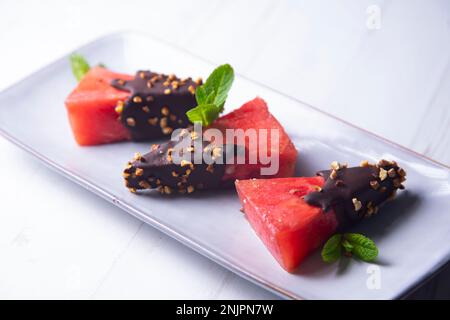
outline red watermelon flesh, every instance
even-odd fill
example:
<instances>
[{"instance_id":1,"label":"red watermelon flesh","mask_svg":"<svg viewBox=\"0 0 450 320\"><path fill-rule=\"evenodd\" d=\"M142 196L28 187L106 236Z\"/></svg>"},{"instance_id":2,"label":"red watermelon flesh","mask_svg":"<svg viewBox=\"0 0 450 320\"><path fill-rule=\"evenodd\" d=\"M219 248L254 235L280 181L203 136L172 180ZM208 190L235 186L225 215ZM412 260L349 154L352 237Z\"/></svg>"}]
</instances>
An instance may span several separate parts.
<instances>
[{"instance_id":1,"label":"red watermelon flesh","mask_svg":"<svg viewBox=\"0 0 450 320\"><path fill-rule=\"evenodd\" d=\"M326 241L335 231L338 225L335 213L331 210L324 213L321 208L309 205L303 200L303 196L323 186L325 180L321 177L300 178L254 179L236 181L236 186L246 217L257 234L282 267L292 273L307 255Z\"/></svg>"},{"instance_id":2,"label":"red watermelon flesh","mask_svg":"<svg viewBox=\"0 0 450 320\"><path fill-rule=\"evenodd\" d=\"M262 99L258 97L241 106L241 107L221 117L214 122L212 126L222 131L224 135L226 129L268 129L267 140L267 148L258 144L251 147L247 138L245 143L247 147L246 157L256 156L258 160L257 164L248 164L248 160L245 164L227 165L225 176L223 178L224 181L239 179L260 178L266 178L289 177L294 174L297 155L297 151L289 137L281 125L277 120L269 111L266 102ZM260 161L258 154L261 150L263 154L271 155L272 151L276 151L275 147L271 142L271 138L270 129L279 129L279 143L278 147L279 157L279 169L276 174L268 176L261 175L260 170L263 166ZM239 143L235 138L233 141L225 141L231 144ZM262 140L258 130L258 139Z\"/></svg>"},{"instance_id":3,"label":"red watermelon flesh","mask_svg":"<svg viewBox=\"0 0 450 320\"><path fill-rule=\"evenodd\" d=\"M203 157L210 152L210 145L219 146L224 144L223 138L226 134L227 129L277 129L279 134L278 148L273 145L269 135L263 137L269 140L269 149L266 144L250 144L246 141L242 141L244 146L248 146L246 153L247 158L252 154L257 154L261 150L270 154L279 149L279 170L271 175L261 175L260 169L264 166L260 161L254 164L236 162L229 164L217 163L210 165L204 162L194 164L195 160L193 151L196 147L191 140L189 145L185 145L184 137L190 136L194 137L200 134L189 128L179 135L178 139L161 144L153 145L150 151L143 155L138 154L127 166L123 173L127 187L132 192L140 190L157 188L162 194L172 194L173 192L190 193L198 189L209 189L233 186L236 179L285 177L293 175L297 156L297 151L283 128L268 110L266 103L259 97L245 104L240 108L214 121L210 127L203 131L202 151ZM221 148L212 148L220 151L218 157L229 155L229 150L233 150L237 141L230 135L226 142L225 151ZM191 157L187 162L175 163L173 159L173 153L176 146L183 149L183 154ZM255 135L256 139L264 140L258 135L256 130ZM271 165L263 162L266 167ZM214 131L208 129L219 129Z\"/></svg>"},{"instance_id":4,"label":"red watermelon flesh","mask_svg":"<svg viewBox=\"0 0 450 320\"><path fill-rule=\"evenodd\" d=\"M124 100L129 96L128 92L117 90L110 85L111 80L119 78L126 80L134 79L131 75L115 73L104 68L100 67L94 67L86 74L65 101L70 123L76 140L79 145L94 145L126 140L130 139L128 131L118 120L118 116L115 110L118 100Z\"/></svg>"}]
</instances>

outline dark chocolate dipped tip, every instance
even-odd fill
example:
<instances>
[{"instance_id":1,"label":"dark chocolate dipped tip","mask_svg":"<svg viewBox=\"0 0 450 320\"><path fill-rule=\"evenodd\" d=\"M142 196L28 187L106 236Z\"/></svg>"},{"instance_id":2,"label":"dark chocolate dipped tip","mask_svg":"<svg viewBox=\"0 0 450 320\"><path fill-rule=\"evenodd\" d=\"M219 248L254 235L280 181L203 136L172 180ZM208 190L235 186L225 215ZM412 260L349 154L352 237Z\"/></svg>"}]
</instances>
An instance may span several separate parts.
<instances>
[{"instance_id":1,"label":"dark chocolate dipped tip","mask_svg":"<svg viewBox=\"0 0 450 320\"><path fill-rule=\"evenodd\" d=\"M190 124L185 112L196 106L195 91L197 86L201 84L201 79L194 81L191 78L181 79L173 75L168 75L160 74L149 71L138 71L134 79L130 80L115 79L110 83L114 88L130 92L130 97L123 101L119 101L116 110L122 123L129 131L133 140L139 141L159 138L169 136L174 129L187 127Z\"/></svg>"},{"instance_id":2,"label":"dark chocolate dipped tip","mask_svg":"<svg viewBox=\"0 0 450 320\"><path fill-rule=\"evenodd\" d=\"M184 128L177 140L158 145L153 145L151 151L144 155L136 154L134 161L129 162L123 174L127 186L132 193L138 190L157 188L162 194L181 193L191 193L198 189L211 189L221 187L223 184L222 180L225 170L225 163L227 148L235 146L225 145L216 145L204 140L199 140L196 144L195 132ZM191 135L192 139L189 139L188 144L182 137L187 134ZM200 153L195 151L200 148Z\"/></svg>"},{"instance_id":3,"label":"dark chocolate dipped tip","mask_svg":"<svg viewBox=\"0 0 450 320\"><path fill-rule=\"evenodd\" d=\"M332 162L332 169L321 171L317 173L325 179L325 184L321 190L312 192L306 195L304 199L308 204L320 207L326 213L329 209L333 209L338 219L340 229L344 228L352 224L361 219L369 217L377 213L379 206L389 199L395 196L397 189L404 189L403 183L406 179L406 172L402 169L398 167L397 163L393 161L381 160L375 165L371 165L367 161L363 161L359 167L354 167L348 168L336 162Z\"/></svg>"}]
</instances>

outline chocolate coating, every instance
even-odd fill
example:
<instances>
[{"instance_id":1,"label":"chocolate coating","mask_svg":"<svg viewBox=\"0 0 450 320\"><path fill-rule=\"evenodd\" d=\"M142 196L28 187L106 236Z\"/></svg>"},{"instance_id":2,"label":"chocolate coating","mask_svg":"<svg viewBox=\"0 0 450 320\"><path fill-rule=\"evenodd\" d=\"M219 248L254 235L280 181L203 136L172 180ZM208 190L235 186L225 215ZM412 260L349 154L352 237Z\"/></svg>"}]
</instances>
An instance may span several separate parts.
<instances>
[{"instance_id":1,"label":"chocolate coating","mask_svg":"<svg viewBox=\"0 0 450 320\"><path fill-rule=\"evenodd\" d=\"M337 217L340 230L360 220L371 216L377 213L379 206L387 200L395 195L397 189L404 189L402 183L405 179L406 174L404 170L398 167L396 163L383 160L376 165L371 165L350 168L342 167L337 170L326 170L316 173L325 179L325 183L322 189L308 194L304 198L307 203L311 205L321 207L325 214L328 210L333 209Z\"/></svg>"},{"instance_id":2,"label":"chocolate coating","mask_svg":"<svg viewBox=\"0 0 450 320\"><path fill-rule=\"evenodd\" d=\"M174 129L187 127L190 124L185 112L196 106L195 91L197 84L190 78L182 80L172 75L165 75L156 73L149 71L138 71L134 79L127 81L120 79L116 79L111 82L112 86L117 89L130 92L131 94L124 103L123 108L120 112L120 121L130 132L132 139L137 141L161 138L165 136L169 136Z\"/></svg>"},{"instance_id":3,"label":"chocolate coating","mask_svg":"<svg viewBox=\"0 0 450 320\"><path fill-rule=\"evenodd\" d=\"M158 145L154 145L149 153L142 156L138 156L134 161L130 162L124 172L124 177L126 182L126 186L132 191L157 188L162 193L170 194L174 192L185 193L190 193L197 189L211 189L224 186L222 179L225 172L225 164L223 164L226 157L227 148L235 147L231 145L220 146L214 145L204 140L197 145L193 140L187 144L182 142L181 138L176 141L171 141ZM195 160L195 148L201 148L202 161L197 164ZM214 156L214 162L209 164L204 161L203 155L207 153ZM175 155L176 151L180 157L183 156L182 161L176 161ZM191 133L187 128L185 132Z\"/></svg>"}]
</instances>

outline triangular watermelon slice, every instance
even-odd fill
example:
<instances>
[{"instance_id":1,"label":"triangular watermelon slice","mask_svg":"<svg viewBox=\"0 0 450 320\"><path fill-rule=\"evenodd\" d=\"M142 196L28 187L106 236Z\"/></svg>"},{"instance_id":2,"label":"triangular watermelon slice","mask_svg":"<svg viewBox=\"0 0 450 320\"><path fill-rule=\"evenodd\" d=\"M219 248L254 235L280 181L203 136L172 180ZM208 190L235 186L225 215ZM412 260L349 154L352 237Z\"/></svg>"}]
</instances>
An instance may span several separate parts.
<instances>
[{"instance_id":1,"label":"triangular watermelon slice","mask_svg":"<svg viewBox=\"0 0 450 320\"><path fill-rule=\"evenodd\" d=\"M331 169L319 171L315 177L284 178L263 180L259 179L242 180L235 183L246 217L258 235L282 267L291 273L308 254L327 240L336 230L340 231L357 222L377 214L379 207L386 201L395 197L397 190L405 189L402 183L406 180L406 172L393 161L381 160L376 164L370 164L366 161L361 162L361 166L348 168L335 161L331 163Z\"/></svg>"},{"instance_id":2,"label":"triangular watermelon slice","mask_svg":"<svg viewBox=\"0 0 450 320\"><path fill-rule=\"evenodd\" d=\"M217 119L211 126L220 130L225 133L225 129L240 129L244 130L251 129L255 129L260 134L260 129L265 129L268 131L267 138L264 143L253 148L247 148L247 157L253 155L258 159L258 163L253 165L249 164L245 165L228 166L223 180L247 179L252 178L265 177L260 175L262 165L258 156L259 153L270 155L277 151L279 154L279 169L277 173L269 176L272 178L283 177L289 177L294 174L297 155L297 151L294 145L282 126L275 117L271 114L265 101L259 97L256 98L246 103L239 108ZM278 130L279 134L279 138L277 150L271 141L270 129ZM234 144L238 141L226 141L227 144ZM247 140L245 145L250 146ZM258 141L262 138L258 135ZM265 148L267 143L268 149Z\"/></svg>"},{"instance_id":3,"label":"triangular watermelon slice","mask_svg":"<svg viewBox=\"0 0 450 320\"><path fill-rule=\"evenodd\" d=\"M167 137L176 129L185 127L190 124L185 113L196 105L194 94L197 86L201 84L201 78L195 81L190 78L181 79L172 74L167 75L149 71L138 71L135 76L115 73L101 67L95 67L86 74L78 85L65 101L70 121L76 141L81 145L94 145L132 139L136 141L151 140Z\"/></svg>"},{"instance_id":4,"label":"triangular watermelon slice","mask_svg":"<svg viewBox=\"0 0 450 320\"><path fill-rule=\"evenodd\" d=\"M338 224L335 213L331 210L324 214L321 208L309 205L303 200L303 196L323 186L325 180L321 177L304 178L254 179L236 181L236 188L246 216L255 231L272 254L283 268L290 272L294 271L301 261L312 251L322 244L336 229Z\"/></svg>"},{"instance_id":5,"label":"triangular watermelon slice","mask_svg":"<svg viewBox=\"0 0 450 320\"><path fill-rule=\"evenodd\" d=\"M118 101L126 99L130 94L124 91L118 90L110 85L111 80L119 78L127 80L131 80L133 76L125 74L121 74L113 72L101 67L94 67L83 77L76 88L70 93L65 102L68 113L70 123L76 140L79 145L93 145L126 140L130 139L130 135L128 131L118 120L118 114L114 111Z\"/></svg>"},{"instance_id":6,"label":"triangular watermelon slice","mask_svg":"<svg viewBox=\"0 0 450 320\"><path fill-rule=\"evenodd\" d=\"M138 190L158 188L160 192L169 194L177 192L183 193L201 189L226 187L233 186L235 179L290 177L294 174L297 152L293 144L281 125L269 111L264 100L260 98L255 98L232 112L217 119L210 127L224 131L228 129L258 129L277 129L279 133L279 147L278 170L270 175L262 175L260 169L270 165L264 165L259 161L255 164L243 163L223 164L216 163L212 165L196 164L190 158L189 165L172 161L174 141L158 145L154 145L148 154L140 155L128 164L123 174L128 188L133 192ZM247 143L246 158L250 154L258 154L259 148L265 148L266 145L258 144L252 146ZM214 142L225 148L230 146L235 147L235 140L230 140L223 144L223 140ZM270 135L267 135L269 150L262 150L270 154L275 149L270 140ZM188 145L189 151L184 151L185 154L193 154L195 147ZM209 141L203 140L204 144L209 146Z\"/></svg>"}]
</instances>

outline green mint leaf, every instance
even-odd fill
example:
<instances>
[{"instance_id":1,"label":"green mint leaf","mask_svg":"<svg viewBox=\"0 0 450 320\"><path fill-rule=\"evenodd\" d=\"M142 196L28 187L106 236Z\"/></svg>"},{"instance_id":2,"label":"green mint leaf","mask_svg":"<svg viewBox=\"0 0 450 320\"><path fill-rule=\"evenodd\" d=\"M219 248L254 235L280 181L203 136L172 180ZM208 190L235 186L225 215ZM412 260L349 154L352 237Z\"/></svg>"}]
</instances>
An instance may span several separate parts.
<instances>
[{"instance_id":1,"label":"green mint leaf","mask_svg":"<svg viewBox=\"0 0 450 320\"><path fill-rule=\"evenodd\" d=\"M343 236L345 241L349 242L353 247L352 251L353 255L363 261L369 262L375 260L378 255L378 249L375 244L372 240L360 234L352 233L347 233Z\"/></svg>"},{"instance_id":2,"label":"green mint leaf","mask_svg":"<svg viewBox=\"0 0 450 320\"><path fill-rule=\"evenodd\" d=\"M225 64L218 67L212 72L203 85L196 88L195 96L197 103L197 107L188 111L186 114L191 122L201 122L203 126L207 126L215 120L223 110L224 105L230 89L234 80L234 70L229 64Z\"/></svg>"},{"instance_id":3,"label":"green mint leaf","mask_svg":"<svg viewBox=\"0 0 450 320\"><path fill-rule=\"evenodd\" d=\"M342 247L344 248L346 252L351 253L352 253L352 252L354 248L354 246L348 241L344 239L343 239L341 243Z\"/></svg>"},{"instance_id":4,"label":"green mint leaf","mask_svg":"<svg viewBox=\"0 0 450 320\"><path fill-rule=\"evenodd\" d=\"M215 104L222 111L225 102L229 91L231 87L234 80L234 71L232 67L228 64L224 64L216 68L210 75L205 82L201 87L200 101L197 101L198 104Z\"/></svg>"},{"instance_id":5,"label":"green mint leaf","mask_svg":"<svg viewBox=\"0 0 450 320\"><path fill-rule=\"evenodd\" d=\"M200 105L194 108L189 110L186 114L189 120L193 123L197 122L201 122L203 126L207 126L215 120L218 116L220 112L216 105L212 104L203 104L205 105Z\"/></svg>"},{"instance_id":6,"label":"green mint leaf","mask_svg":"<svg viewBox=\"0 0 450 320\"><path fill-rule=\"evenodd\" d=\"M206 91L203 86L201 86L196 88L195 95L198 106L199 105L205 104L207 99L207 95Z\"/></svg>"},{"instance_id":7,"label":"green mint leaf","mask_svg":"<svg viewBox=\"0 0 450 320\"><path fill-rule=\"evenodd\" d=\"M334 262L339 259L344 251L346 256L355 256L361 260L366 262L370 262L376 259L378 255L378 249L373 241L361 234L353 233L347 233L343 234L336 234L331 237L325 244L322 250L322 257L323 261L328 262Z\"/></svg>"},{"instance_id":8,"label":"green mint leaf","mask_svg":"<svg viewBox=\"0 0 450 320\"><path fill-rule=\"evenodd\" d=\"M79 82L90 69L90 66L87 61L82 55L75 53L70 56L70 61L73 74L77 80Z\"/></svg>"},{"instance_id":9,"label":"green mint leaf","mask_svg":"<svg viewBox=\"0 0 450 320\"><path fill-rule=\"evenodd\" d=\"M321 253L323 261L329 263L335 262L336 261L341 257L342 251L341 240L342 242L342 235L340 234L335 234L326 242L323 248Z\"/></svg>"}]
</instances>

